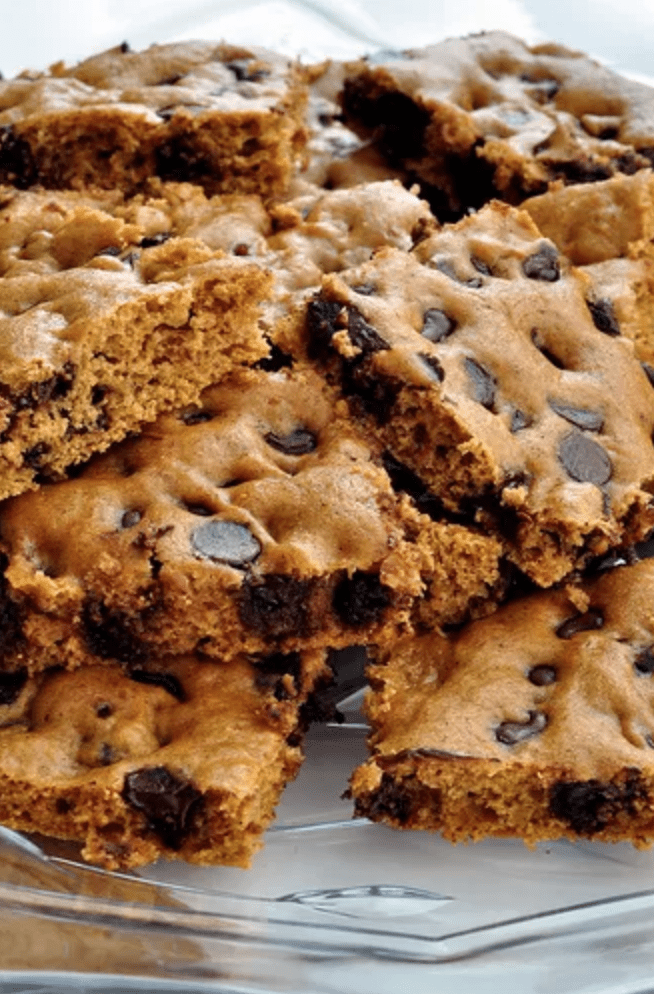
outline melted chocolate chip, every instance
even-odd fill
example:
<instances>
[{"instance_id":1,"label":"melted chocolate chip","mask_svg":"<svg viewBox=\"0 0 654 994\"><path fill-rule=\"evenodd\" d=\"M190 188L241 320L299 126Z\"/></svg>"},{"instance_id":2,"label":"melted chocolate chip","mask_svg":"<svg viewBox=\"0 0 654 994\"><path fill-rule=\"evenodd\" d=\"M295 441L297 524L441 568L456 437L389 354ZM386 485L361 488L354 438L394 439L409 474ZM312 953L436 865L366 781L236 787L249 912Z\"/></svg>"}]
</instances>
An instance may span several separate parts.
<instances>
[{"instance_id":1,"label":"melted chocolate chip","mask_svg":"<svg viewBox=\"0 0 654 994\"><path fill-rule=\"evenodd\" d=\"M213 418L213 414L209 411L205 409L194 409L181 414L180 418L186 426L191 426L211 421Z\"/></svg>"},{"instance_id":2,"label":"melted chocolate chip","mask_svg":"<svg viewBox=\"0 0 654 994\"><path fill-rule=\"evenodd\" d=\"M555 667L541 664L531 668L527 675L529 681L536 686L547 686L556 682L557 678L557 671Z\"/></svg>"},{"instance_id":3,"label":"melted chocolate chip","mask_svg":"<svg viewBox=\"0 0 654 994\"><path fill-rule=\"evenodd\" d=\"M38 169L29 142L17 135L12 126L1 126L0 131L0 182L13 185L19 189L26 189L38 182Z\"/></svg>"},{"instance_id":4,"label":"melted chocolate chip","mask_svg":"<svg viewBox=\"0 0 654 994\"><path fill-rule=\"evenodd\" d=\"M142 517L142 512L136 509L125 511L121 519L121 528L128 529L133 527L141 521Z\"/></svg>"},{"instance_id":5,"label":"melted chocolate chip","mask_svg":"<svg viewBox=\"0 0 654 994\"><path fill-rule=\"evenodd\" d=\"M113 612L102 602L94 598L87 598L82 610L82 621L85 638L90 651L99 657L131 662L143 659L147 656L147 649L133 630L133 623L123 612Z\"/></svg>"},{"instance_id":6,"label":"melted chocolate chip","mask_svg":"<svg viewBox=\"0 0 654 994\"><path fill-rule=\"evenodd\" d=\"M95 712L97 717L104 720L111 716L113 712L113 708L111 704L107 702L102 702L97 704L95 708Z\"/></svg>"},{"instance_id":7,"label":"melted chocolate chip","mask_svg":"<svg viewBox=\"0 0 654 994\"><path fill-rule=\"evenodd\" d=\"M202 800L202 793L186 778L176 776L164 766L136 770L126 775L121 795L127 804L144 814L149 828L158 835L164 844L174 850L178 850L191 830L194 817L198 811Z\"/></svg>"},{"instance_id":8,"label":"melted chocolate chip","mask_svg":"<svg viewBox=\"0 0 654 994\"><path fill-rule=\"evenodd\" d=\"M127 674L132 681L161 688L167 692L178 701L183 702L187 699L180 681L172 673L153 671L137 668L130 668Z\"/></svg>"},{"instance_id":9,"label":"melted chocolate chip","mask_svg":"<svg viewBox=\"0 0 654 994\"><path fill-rule=\"evenodd\" d=\"M368 817L373 820L385 819L387 818L402 825L407 823L411 815L411 798L394 779L389 773L383 773L379 787L368 797L355 797L355 816Z\"/></svg>"},{"instance_id":10,"label":"melted chocolate chip","mask_svg":"<svg viewBox=\"0 0 654 994\"><path fill-rule=\"evenodd\" d=\"M421 333L425 338L432 342L436 343L441 341L450 335L457 328L457 322L452 318L447 315L445 311L435 308L430 308L424 312Z\"/></svg>"},{"instance_id":11,"label":"melted chocolate chip","mask_svg":"<svg viewBox=\"0 0 654 994\"><path fill-rule=\"evenodd\" d=\"M50 452L50 446L45 442L39 442L23 453L23 460L25 465L34 470L42 469L45 456Z\"/></svg>"},{"instance_id":12,"label":"melted chocolate chip","mask_svg":"<svg viewBox=\"0 0 654 994\"><path fill-rule=\"evenodd\" d=\"M171 234L168 232L160 232L150 236L146 236L139 241L139 246L144 249L146 248L159 246L167 241L171 238Z\"/></svg>"},{"instance_id":13,"label":"melted chocolate chip","mask_svg":"<svg viewBox=\"0 0 654 994\"><path fill-rule=\"evenodd\" d=\"M593 321L598 330L610 336L620 336L620 327L611 301L607 299L601 299L596 301L587 300L586 302Z\"/></svg>"},{"instance_id":14,"label":"melted chocolate chip","mask_svg":"<svg viewBox=\"0 0 654 994\"><path fill-rule=\"evenodd\" d=\"M307 634L310 627L310 620L309 608L311 595L315 586L315 580L299 580L290 576L269 574L261 580L250 580L243 585L239 604L239 615L244 625L265 637L274 638L292 634L300 636Z\"/></svg>"},{"instance_id":15,"label":"melted chocolate chip","mask_svg":"<svg viewBox=\"0 0 654 994\"><path fill-rule=\"evenodd\" d=\"M565 781L552 785L549 806L553 815L568 823L577 834L591 835L604 829L608 823L622 811L633 812L633 801L645 795L644 785L637 770L628 770L626 779L623 784L604 783L596 779L581 781Z\"/></svg>"},{"instance_id":16,"label":"melted chocolate chip","mask_svg":"<svg viewBox=\"0 0 654 994\"><path fill-rule=\"evenodd\" d=\"M555 633L559 638L567 640L579 633L587 631L599 630L603 627L604 621L602 610L591 608L587 612L568 619L558 626Z\"/></svg>"},{"instance_id":17,"label":"melted chocolate chip","mask_svg":"<svg viewBox=\"0 0 654 994\"><path fill-rule=\"evenodd\" d=\"M527 415L519 409L514 409L511 415L510 432L515 433L528 427L531 422Z\"/></svg>"},{"instance_id":18,"label":"melted chocolate chip","mask_svg":"<svg viewBox=\"0 0 654 994\"><path fill-rule=\"evenodd\" d=\"M564 437L559 444L558 454L559 460L571 479L580 482L587 482L600 486L608 482L612 474L612 464L606 452L597 442L578 432L572 432Z\"/></svg>"},{"instance_id":19,"label":"melted chocolate chip","mask_svg":"<svg viewBox=\"0 0 654 994\"><path fill-rule=\"evenodd\" d=\"M315 434L307 429L298 428L286 435L280 435L274 432L267 433L264 437L266 443L276 450L288 455L296 456L310 453L316 449L317 441Z\"/></svg>"},{"instance_id":20,"label":"melted chocolate chip","mask_svg":"<svg viewBox=\"0 0 654 994\"><path fill-rule=\"evenodd\" d=\"M332 338L337 329L337 321L343 309L343 305L338 301L325 300L319 297L310 301L307 307L306 324L309 358L325 360L330 352Z\"/></svg>"},{"instance_id":21,"label":"melted chocolate chip","mask_svg":"<svg viewBox=\"0 0 654 994\"><path fill-rule=\"evenodd\" d=\"M156 173L162 180L174 182L199 182L210 177L213 181L219 178L214 164L203 152L198 150L192 139L184 135L177 135L158 147L155 152L155 167Z\"/></svg>"},{"instance_id":22,"label":"melted chocolate chip","mask_svg":"<svg viewBox=\"0 0 654 994\"><path fill-rule=\"evenodd\" d=\"M277 345L273 343L271 346L269 355L260 360L254 364L255 368L261 369L271 372L275 372L283 368L290 368L293 364L293 360L292 356L286 353Z\"/></svg>"},{"instance_id":23,"label":"melted chocolate chip","mask_svg":"<svg viewBox=\"0 0 654 994\"><path fill-rule=\"evenodd\" d=\"M256 662L255 685L258 689L271 692L278 701L289 699L289 694L282 677L288 675L292 676L296 690L299 686L301 671L301 658L298 652L293 652L288 654L276 653Z\"/></svg>"},{"instance_id":24,"label":"melted chocolate chip","mask_svg":"<svg viewBox=\"0 0 654 994\"><path fill-rule=\"evenodd\" d=\"M495 733L496 739L503 744L510 745L514 745L526 740L542 732L545 728L547 724L547 716L541 712L535 711L528 711L529 716L526 722L504 721L496 728Z\"/></svg>"},{"instance_id":25,"label":"melted chocolate chip","mask_svg":"<svg viewBox=\"0 0 654 994\"><path fill-rule=\"evenodd\" d=\"M558 258L558 253L554 247L546 243L535 253L525 259L522 264L523 271L528 278L552 282L557 281L560 277L560 268Z\"/></svg>"},{"instance_id":26,"label":"melted chocolate chip","mask_svg":"<svg viewBox=\"0 0 654 994\"><path fill-rule=\"evenodd\" d=\"M348 308L348 329L351 342L356 347L365 355L389 349L389 345L382 337L364 318L355 308Z\"/></svg>"},{"instance_id":27,"label":"melted chocolate chip","mask_svg":"<svg viewBox=\"0 0 654 994\"><path fill-rule=\"evenodd\" d=\"M235 59L224 64L235 76L237 81L256 82L270 75L269 71L262 68L251 68L253 65L252 60L244 59Z\"/></svg>"},{"instance_id":28,"label":"melted chocolate chip","mask_svg":"<svg viewBox=\"0 0 654 994\"><path fill-rule=\"evenodd\" d=\"M433 494L413 470L397 460L390 453L386 452L382 456L382 463L390 479L393 489L397 492L405 493L412 498L420 511L436 521L452 517L457 523L463 519L458 515L448 515L440 498Z\"/></svg>"},{"instance_id":29,"label":"melted chocolate chip","mask_svg":"<svg viewBox=\"0 0 654 994\"><path fill-rule=\"evenodd\" d=\"M495 380L488 370L471 358L466 357L464 361L464 365L473 389L473 395L475 400L487 409L492 410L495 400L496 383Z\"/></svg>"},{"instance_id":30,"label":"melted chocolate chip","mask_svg":"<svg viewBox=\"0 0 654 994\"><path fill-rule=\"evenodd\" d=\"M419 353L418 358L424 365L428 367L429 374L431 378L435 378L438 383L443 382L445 374L442 366L436 357L423 353Z\"/></svg>"},{"instance_id":31,"label":"melted chocolate chip","mask_svg":"<svg viewBox=\"0 0 654 994\"><path fill-rule=\"evenodd\" d=\"M401 389L401 383L379 375L375 372L370 372L363 356L358 356L353 359L344 361L342 366L343 378L343 391L346 396L355 397L363 410L373 416L380 425L388 422L391 418L393 406Z\"/></svg>"},{"instance_id":32,"label":"melted chocolate chip","mask_svg":"<svg viewBox=\"0 0 654 994\"><path fill-rule=\"evenodd\" d=\"M220 520L211 520L197 527L191 534L191 544L194 550L201 556L210 560L224 563L237 567L242 567L255 560L261 554L261 544L245 525L230 521Z\"/></svg>"},{"instance_id":33,"label":"melted chocolate chip","mask_svg":"<svg viewBox=\"0 0 654 994\"><path fill-rule=\"evenodd\" d=\"M549 398L548 403L552 410L558 415L577 427L583 430L598 432L602 430L604 423L603 415L598 412L586 409L576 408Z\"/></svg>"},{"instance_id":34,"label":"melted chocolate chip","mask_svg":"<svg viewBox=\"0 0 654 994\"><path fill-rule=\"evenodd\" d=\"M654 646L650 646L641 652L634 661L634 667L639 674L646 676L650 676L654 674Z\"/></svg>"},{"instance_id":35,"label":"melted chocolate chip","mask_svg":"<svg viewBox=\"0 0 654 994\"><path fill-rule=\"evenodd\" d=\"M27 680L27 669L22 669L14 672L4 672L0 673L0 705L6 706L14 703L24 686Z\"/></svg>"},{"instance_id":36,"label":"melted chocolate chip","mask_svg":"<svg viewBox=\"0 0 654 994\"><path fill-rule=\"evenodd\" d=\"M343 623L352 627L361 627L379 621L385 609L391 602L390 591L382 583L377 574L357 571L350 577L344 577L335 588L333 596L333 609Z\"/></svg>"}]
</instances>

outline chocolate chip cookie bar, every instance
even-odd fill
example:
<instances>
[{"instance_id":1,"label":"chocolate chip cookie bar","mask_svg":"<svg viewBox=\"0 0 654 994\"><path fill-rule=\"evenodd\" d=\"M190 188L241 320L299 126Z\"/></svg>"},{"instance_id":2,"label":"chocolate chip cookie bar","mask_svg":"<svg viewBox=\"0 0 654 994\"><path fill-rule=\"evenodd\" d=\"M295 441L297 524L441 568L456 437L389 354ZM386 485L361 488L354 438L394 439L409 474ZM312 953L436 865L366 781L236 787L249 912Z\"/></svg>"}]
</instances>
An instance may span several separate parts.
<instances>
[{"instance_id":1,"label":"chocolate chip cookie bar","mask_svg":"<svg viewBox=\"0 0 654 994\"><path fill-rule=\"evenodd\" d=\"M395 461L411 470L421 486L460 521L474 521L503 542L509 559L536 583L547 587L612 546L626 546L645 537L654 524L652 498L654 483L654 392L650 380L633 353L633 344L606 326L605 314L585 277L566 265L553 243L543 237L526 214L497 201L477 213L418 242L412 253L381 249L369 263L324 279L322 291L308 304L306 323L309 353L348 398L354 415L371 429Z\"/></svg>"},{"instance_id":2,"label":"chocolate chip cookie bar","mask_svg":"<svg viewBox=\"0 0 654 994\"><path fill-rule=\"evenodd\" d=\"M651 607L654 590L654 561L647 560L607 571L574 590L544 591L504 606L491 617L473 623L449 640L435 634L404 641L389 653L382 650L370 673L373 690L367 703L372 726L371 759L354 773L351 787L358 813L399 827L435 829L452 841L498 836L520 836L528 843L563 837L632 842L639 848L654 842L654 623Z\"/></svg>"},{"instance_id":3,"label":"chocolate chip cookie bar","mask_svg":"<svg viewBox=\"0 0 654 994\"><path fill-rule=\"evenodd\" d=\"M415 176L442 221L453 220L497 195L515 205L527 196L545 192L549 182L560 179L567 184L605 179L617 173L629 174L651 165L654 142L654 89L624 78L579 52L551 43L531 47L507 33L490 31L403 52L381 52L348 67L341 99L346 125L372 141L390 163Z\"/></svg>"},{"instance_id":4,"label":"chocolate chip cookie bar","mask_svg":"<svg viewBox=\"0 0 654 994\"><path fill-rule=\"evenodd\" d=\"M47 479L62 478L71 467L155 418L160 411L195 403L202 389L238 365L256 363L270 350L258 327L259 303L270 294L270 279L263 269L243 259L226 259L199 242L186 238L150 238L141 226L121 220L109 199L4 190L0 215L0 332L2 363L0 378L0 497L16 494Z\"/></svg>"},{"instance_id":5,"label":"chocolate chip cookie bar","mask_svg":"<svg viewBox=\"0 0 654 994\"><path fill-rule=\"evenodd\" d=\"M154 46L137 53L122 45L70 67L59 62L43 73L28 73L0 82L0 181L25 189L37 185L52 188L83 188L92 186L134 192L150 177L193 182L215 192L256 192L268 197L282 194L300 157L306 136L303 118L307 94L301 69L288 59L265 50L196 41Z\"/></svg>"},{"instance_id":6,"label":"chocolate chip cookie bar","mask_svg":"<svg viewBox=\"0 0 654 994\"><path fill-rule=\"evenodd\" d=\"M239 371L202 394L201 403L163 417L136 438L123 442L93 460L74 477L6 501L0 512L0 546L2 553L2 667L38 669L54 665L87 663L95 657L123 660L196 651L222 659L244 652L256 654L387 640L412 627L414 608L422 597L421 613L433 623L460 620L473 606L494 596L499 582L500 543L476 529L434 520L417 509L407 495L397 496L372 444L350 420L345 407L312 369Z\"/></svg>"},{"instance_id":7,"label":"chocolate chip cookie bar","mask_svg":"<svg viewBox=\"0 0 654 994\"><path fill-rule=\"evenodd\" d=\"M246 867L259 847L285 783L294 777L301 765L305 706L313 689L330 674L324 652L269 656L254 663L243 656L221 665L186 656L160 660L157 668L112 663L96 664L69 673L57 668L30 678L25 671L0 675L0 822L8 827L81 842L84 859L111 869L134 867L162 857L203 864L226 864Z\"/></svg>"}]
</instances>

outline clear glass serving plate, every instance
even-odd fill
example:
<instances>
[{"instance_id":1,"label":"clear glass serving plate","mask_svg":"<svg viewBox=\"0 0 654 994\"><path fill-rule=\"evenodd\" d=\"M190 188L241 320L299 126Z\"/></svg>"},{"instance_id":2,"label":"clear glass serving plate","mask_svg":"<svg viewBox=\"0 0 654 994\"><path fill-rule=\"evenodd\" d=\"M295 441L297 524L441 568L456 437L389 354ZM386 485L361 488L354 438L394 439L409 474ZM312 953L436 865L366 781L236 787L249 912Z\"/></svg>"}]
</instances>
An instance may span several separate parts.
<instances>
[{"instance_id":1,"label":"clear glass serving plate","mask_svg":"<svg viewBox=\"0 0 654 994\"><path fill-rule=\"evenodd\" d=\"M654 988L654 855L621 845L555 843L528 850L520 842L495 840L458 848L429 833L398 832L351 817L351 803L341 798L352 768L365 757L365 726L360 716L362 655L357 649L343 656L338 694L343 723L314 726L308 735L306 765L286 792L264 848L249 871L230 868L207 869L162 862L132 874L109 873L81 864L74 846L0 830L0 994L56 994L105 991L127 992L208 991L224 994L464 994L651 994ZM32 2L14 6L0 33L0 63L7 76L26 66L39 68L61 57L69 62L128 39L133 47L188 37L214 37L245 44L261 44L310 59L351 57L366 50L422 44L450 35L498 26L532 41L550 37L592 52L633 75L654 75L654 7L639 0L568 0L565 5L537 0L460 0L455 4L421 0L358 2L347 0L181 2L177 0Z\"/></svg>"}]
</instances>

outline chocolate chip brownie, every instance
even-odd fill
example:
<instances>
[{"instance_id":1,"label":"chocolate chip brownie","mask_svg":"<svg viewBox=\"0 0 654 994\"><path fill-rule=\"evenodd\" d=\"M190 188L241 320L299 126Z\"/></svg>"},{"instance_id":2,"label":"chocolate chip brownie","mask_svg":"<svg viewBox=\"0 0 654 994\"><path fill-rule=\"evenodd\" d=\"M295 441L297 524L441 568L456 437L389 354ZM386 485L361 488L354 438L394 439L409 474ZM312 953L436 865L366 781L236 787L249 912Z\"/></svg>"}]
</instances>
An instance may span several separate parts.
<instances>
[{"instance_id":1,"label":"chocolate chip brownie","mask_svg":"<svg viewBox=\"0 0 654 994\"><path fill-rule=\"evenodd\" d=\"M258 327L259 302L270 295L270 278L262 268L242 259L227 259L191 238L151 238L139 223L128 223L116 215L117 204L106 198L13 191L3 188L0 215L0 321L2 368L0 388L0 498L20 492L44 480L63 477L70 468L156 417L158 412L196 402L201 389L242 363L254 363L268 354L269 348Z\"/></svg>"},{"instance_id":2,"label":"chocolate chip brownie","mask_svg":"<svg viewBox=\"0 0 654 994\"><path fill-rule=\"evenodd\" d=\"M4 502L0 512L0 544L3 556L2 625L3 667L37 669L57 664L75 665L97 656L121 660L198 650L223 659L241 651L256 653L387 640L410 628L418 599L426 598L420 610L433 624L463 618L474 605L497 595L500 543L474 529L430 519L405 496L397 496L373 446L349 419L345 408L313 369L240 371L203 393L201 403L161 418L138 438L121 443L89 463L75 477Z\"/></svg>"},{"instance_id":3,"label":"chocolate chip brownie","mask_svg":"<svg viewBox=\"0 0 654 994\"><path fill-rule=\"evenodd\" d=\"M301 68L284 57L262 49L196 41L154 46L136 53L124 44L70 67L58 62L45 73L28 73L0 82L0 181L25 189L37 185L53 188L94 186L134 193L150 177L197 183L211 192L255 192L267 196L283 194L307 139L303 119L307 93Z\"/></svg>"},{"instance_id":4,"label":"chocolate chip brownie","mask_svg":"<svg viewBox=\"0 0 654 994\"><path fill-rule=\"evenodd\" d=\"M367 703L372 726L372 758L354 773L351 786L358 813L400 827L438 829L451 841L497 836L519 836L529 843L562 837L632 842L640 848L654 842L654 624L651 607L654 590L654 561L647 560L607 571L576 589L544 591L505 606L492 616L474 623L449 640L435 634L404 641L390 652L383 650L370 672L373 690Z\"/></svg>"},{"instance_id":5,"label":"chocolate chip brownie","mask_svg":"<svg viewBox=\"0 0 654 994\"><path fill-rule=\"evenodd\" d=\"M285 783L296 775L302 759L303 709L317 684L328 677L329 669L324 652L268 656L254 663L243 656L221 665L187 656L160 660L156 668L105 662L65 673L59 667L30 678L25 671L0 675L0 822L8 827L78 841L85 859L112 869L138 866L163 856L204 864L226 864L246 867L259 847Z\"/></svg>"},{"instance_id":6,"label":"chocolate chip brownie","mask_svg":"<svg viewBox=\"0 0 654 994\"><path fill-rule=\"evenodd\" d=\"M474 215L419 242L411 253L381 249L370 262L341 274L326 277L321 292L307 306L306 330L310 353L349 399L352 411L380 441L457 520L473 520L503 540L509 558L536 583L546 587L612 546L628 545L644 537L653 525L654 447L654 391L628 340L611 333L584 277L566 265L552 242L542 237L526 214L496 201Z\"/></svg>"},{"instance_id":7,"label":"chocolate chip brownie","mask_svg":"<svg viewBox=\"0 0 654 994\"><path fill-rule=\"evenodd\" d=\"M551 43L531 47L507 33L490 31L403 52L383 52L348 66L342 96L345 123L364 137L371 138L390 163L401 167L417 178L441 220L453 220L497 195L516 205L527 196L544 192L549 182L560 179L566 184L605 179L617 173L629 174L652 163L654 143L654 89L627 79L582 54Z\"/></svg>"}]
</instances>

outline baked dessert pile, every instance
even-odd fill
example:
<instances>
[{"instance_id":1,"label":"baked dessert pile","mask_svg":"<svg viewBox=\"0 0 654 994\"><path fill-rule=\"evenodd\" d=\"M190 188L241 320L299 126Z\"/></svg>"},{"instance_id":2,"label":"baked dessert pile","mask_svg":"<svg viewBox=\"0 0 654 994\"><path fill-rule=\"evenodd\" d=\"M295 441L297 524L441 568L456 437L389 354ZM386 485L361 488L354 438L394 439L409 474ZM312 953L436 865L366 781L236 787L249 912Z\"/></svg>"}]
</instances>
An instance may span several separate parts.
<instances>
[{"instance_id":1,"label":"baked dessert pile","mask_svg":"<svg viewBox=\"0 0 654 994\"><path fill-rule=\"evenodd\" d=\"M406 52L306 67L265 50L202 42L112 50L79 63L0 82L0 645L0 823L81 842L84 858L109 868L130 867L162 857L247 866L302 755L302 737L334 672L335 650L357 643L370 651L370 759L353 773L349 789L357 813L401 827L437 829L453 841L489 835L654 841L654 569L643 553L654 526L654 92L555 44L530 48L507 34L491 32Z\"/></svg>"}]
</instances>

